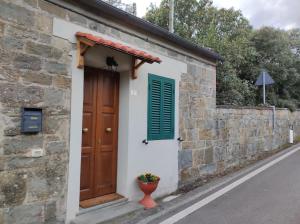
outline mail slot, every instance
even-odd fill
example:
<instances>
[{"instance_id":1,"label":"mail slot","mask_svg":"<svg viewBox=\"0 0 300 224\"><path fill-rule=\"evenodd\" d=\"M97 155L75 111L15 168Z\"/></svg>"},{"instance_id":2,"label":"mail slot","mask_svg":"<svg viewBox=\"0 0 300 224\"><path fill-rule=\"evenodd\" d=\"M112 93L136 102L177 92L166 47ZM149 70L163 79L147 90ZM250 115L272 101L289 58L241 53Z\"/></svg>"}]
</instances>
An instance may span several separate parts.
<instances>
[{"instance_id":1,"label":"mail slot","mask_svg":"<svg viewBox=\"0 0 300 224\"><path fill-rule=\"evenodd\" d=\"M24 108L22 109L22 113L21 132L24 133L38 133L42 131L42 109L38 108Z\"/></svg>"}]
</instances>

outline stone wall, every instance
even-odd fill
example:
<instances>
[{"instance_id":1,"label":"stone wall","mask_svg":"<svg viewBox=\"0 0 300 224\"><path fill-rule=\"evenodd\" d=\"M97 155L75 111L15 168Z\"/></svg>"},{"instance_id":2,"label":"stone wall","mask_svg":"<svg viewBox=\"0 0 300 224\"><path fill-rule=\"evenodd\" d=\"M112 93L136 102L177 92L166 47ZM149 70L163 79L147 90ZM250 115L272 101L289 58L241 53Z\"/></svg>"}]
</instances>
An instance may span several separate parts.
<instances>
[{"instance_id":1,"label":"stone wall","mask_svg":"<svg viewBox=\"0 0 300 224\"><path fill-rule=\"evenodd\" d=\"M72 46L69 42L52 36L52 15L43 10L43 1L38 6L38 1L34 0L14 1L8 1L0 0L0 223L63 223L65 212L65 198L68 157L70 106L70 87L71 81L69 52ZM20 133L21 107L35 107L43 109L43 131L39 134L25 135ZM44 155L37 158L32 157L31 149L42 149Z\"/></svg>"},{"instance_id":2,"label":"stone wall","mask_svg":"<svg viewBox=\"0 0 300 224\"><path fill-rule=\"evenodd\" d=\"M63 39L53 36L53 19L56 17L113 37L141 48L187 63L189 68L188 74L183 74L181 78L187 82L181 84L185 91L180 93L191 100L183 106L188 108L188 114L181 114L188 117L190 113L195 120L200 120L197 124L201 125L203 120L208 121L201 133L181 132L184 137L191 140L183 144L184 149L189 148L198 135L207 137L211 135L209 129L213 123L213 116L215 109L215 65L187 52L175 46L171 46L145 34L134 31L122 26L72 6L73 11L69 11L63 8L43 0L20 0L16 1L0 0L0 223L16 223L20 224L35 223L64 223L66 211L67 171L68 164L70 124L71 66L70 50L76 46ZM20 132L21 107L35 107L43 109L43 132L35 135L25 135ZM31 149L42 149L44 156L36 158L31 156ZM206 153L208 161L212 160L212 149L207 141ZM180 124L193 126L194 119L188 119ZM180 158L190 157L192 150L187 153L180 153ZM198 79L198 84L193 84L194 78ZM201 92L206 92L207 96L202 96ZM194 88L190 93L189 87ZM77 9L82 15L76 13ZM86 14L89 18L82 16Z\"/></svg>"},{"instance_id":3,"label":"stone wall","mask_svg":"<svg viewBox=\"0 0 300 224\"><path fill-rule=\"evenodd\" d=\"M294 126L295 137L300 136L300 111L291 112L287 109L276 109L275 114L275 123L273 123L273 108L232 108L220 107L217 109L216 132L217 141L218 145L215 149L215 161L221 163L224 167L221 169L225 169L245 163L247 161L256 159L265 152L280 148L289 142L289 134L290 126ZM218 150L218 146L222 150Z\"/></svg>"},{"instance_id":4,"label":"stone wall","mask_svg":"<svg viewBox=\"0 0 300 224\"><path fill-rule=\"evenodd\" d=\"M300 135L299 111L293 114L285 110L278 110L277 115L277 128L273 137L271 133L270 110L248 109L216 109L216 72L214 64L195 56L141 33L114 24L110 25L110 21L102 22L103 18L98 17L87 12L81 14L88 15L89 19L83 16L42 0L20 0L16 1L0 0L0 223L64 223L66 208L67 174L69 146L70 99L71 88L70 59L70 52L73 46L68 41L52 36L53 18L57 17L110 36L120 40L137 46L186 63L188 67L187 73L181 76L179 99L180 129L180 134L184 141L179 152L179 164L181 184L186 183L200 177L204 174L214 174L244 161L258 156L265 146L270 149L286 143L287 139L287 127L294 119L295 131ZM20 113L22 107L38 107L43 109L44 116L42 133L35 135L24 135L20 133ZM31 149L42 149L45 154L37 159L31 156Z\"/></svg>"},{"instance_id":5,"label":"stone wall","mask_svg":"<svg viewBox=\"0 0 300 224\"><path fill-rule=\"evenodd\" d=\"M179 106L180 120L179 129L180 135L184 140L182 143L179 153L180 182L184 183L192 180L205 170L208 166L201 166L204 164L213 164L213 144L215 137L215 123L216 101L216 70L207 68L208 67L195 64L188 64L187 74L183 74L181 78L179 94Z\"/></svg>"},{"instance_id":6,"label":"stone wall","mask_svg":"<svg viewBox=\"0 0 300 224\"><path fill-rule=\"evenodd\" d=\"M291 124L294 128L295 138L300 137L300 111L291 112L286 109L276 109L275 116L275 127L273 127L273 109L266 107L259 108L235 107L225 106L216 108L216 110L213 114L214 118L209 120L202 120L194 119L195 113L189 113L187 108L181 106L182 119L185 123L181 128L182 133L188 132L187 141L183 143L181 154L186 155L181 158L180 163L185 166L181 166L180 175L181 180L180 185L189 184L195 180L207 175L214 175L222 173L232 168L242 166L251 161L256 160L267 152L271 152L287 144L289 140L289 131ZM198 83L195 78L193 83ZM182 98L184 101L191 100ZM186 122L191 119L191 123ZM185 89L180 90L184 93ZM190 136L194 136L193 140Z\"/></svg>"}]
</instances>

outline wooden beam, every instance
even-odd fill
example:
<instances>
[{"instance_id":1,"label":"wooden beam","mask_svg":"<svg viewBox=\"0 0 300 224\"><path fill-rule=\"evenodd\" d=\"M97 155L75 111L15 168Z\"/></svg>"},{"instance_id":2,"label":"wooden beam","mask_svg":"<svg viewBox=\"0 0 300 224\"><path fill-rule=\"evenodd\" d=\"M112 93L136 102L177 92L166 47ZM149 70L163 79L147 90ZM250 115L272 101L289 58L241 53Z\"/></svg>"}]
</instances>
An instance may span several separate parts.
<instances>
[{"instance_id":1,"label":"wooden beam","mask_svg":"<svg viewBox=\"0 0 300 224\"><path fill-rule=\"evenodd\" d=\"M137 79L137 75L136 72L138 68L146 62L147 61L141 60L138 64L137 62L137 58L133 57L132 58L132 79Z\"/></svg>"},{"instance_id":2,"label":"wooden beam","mask_svg":"<svg viewBox=\"0 0 300 224\"><path fill-rule=\"evenodd\" d=\"M80 69L84 68L84 57L81 53L81 44L80 40L77 40L77 68L81 68Z\"/></svg>"},{"instance_id":3,"label":"wooden beam","mask_svg":"<svg viewBox=\"0 0 300 224\"><path fill-rule=\"evenodd\" d=\"M132 57L132 79L137 79L136 70L135 68L136 64L136 58L134 57Z\"/></svg>"},{"instance_id":4,"label":"wooden beam","mask_svg":"<svg viewBox=\"0 0 300 224\"><path fill-rule=\"evenodd\" d=\"M84 68L84 55L89 48L95 45L93 42L82 38L78 38L77 41L77 67L81 69Z\"/></svg>"},{"instance_id":5,"label":"wooden beam","mask_svg":"<svg viewBox=\"0 0 300 224\"><path fill-rule=\"evenodd\" d=\"M78 37L78 40L82 43L91 47L93 47L95 44L95 42L86 38L82 37Z\"/></svg>"},{"instance_id":6,"label":"wooden beam","mask_svg":"<svg viewBox=\"0 0 300 224\"><path fill-rule=\"evenodd\" d=\"M87 45L81 45L81 49L80 53L83 57L84 55L88 49L89 48L91 47Z\"/></svg>"},{"instance_id":7,"label":"wooden beam","mask_svg":"<svg viewBox=\"0 0 300 224\"><path fill-rule=\"evenodd\" d=\"M145 61L141 61L136 65L135 66L135 70L136 70L142 65L146 62Z\"/></svg>"}]
</instances>

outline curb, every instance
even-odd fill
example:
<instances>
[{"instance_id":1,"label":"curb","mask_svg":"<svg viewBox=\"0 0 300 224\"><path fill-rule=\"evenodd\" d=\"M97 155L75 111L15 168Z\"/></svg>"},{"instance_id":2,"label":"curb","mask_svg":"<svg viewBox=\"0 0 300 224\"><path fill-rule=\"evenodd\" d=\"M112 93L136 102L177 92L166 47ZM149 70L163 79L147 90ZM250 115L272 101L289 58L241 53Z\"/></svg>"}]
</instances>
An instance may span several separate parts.
<instances>
[{"instance_id":1,"label":"curb","mask_svg":"<svg viewBox=\"0 0 300 224\"><path fill-rule=\"evenodd\" d=\"M135 212L116 219L111 221L110 223L127 224L149 224L153 222L161 217L171 213L176 213L176 211L189 206L193 204L206 195L210 194L222 187L236 180L269 162L279 157L300 146L300 142L280 151L277 153L235 172L227 175L223 177L218 178L202 186L196 188L168 202L164 202L160 204L157 208L149 210L139 210Z\"/></svg>"}]
</instances>

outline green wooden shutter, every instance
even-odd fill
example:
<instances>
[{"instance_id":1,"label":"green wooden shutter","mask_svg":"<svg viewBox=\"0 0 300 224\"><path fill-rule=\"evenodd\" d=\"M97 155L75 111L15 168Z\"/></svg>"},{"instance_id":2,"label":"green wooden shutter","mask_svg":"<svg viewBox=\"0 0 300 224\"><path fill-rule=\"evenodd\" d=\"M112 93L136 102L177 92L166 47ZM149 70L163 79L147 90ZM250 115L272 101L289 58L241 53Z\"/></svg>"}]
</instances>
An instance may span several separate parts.
<instances>
[{"instance_id":1,"label":"green wooden shutter","mask_svg":"<svg viewBox=\"0 0 300 224\"><path fill-rule=\"evenodd\" d=\"M149 93L148 100L148 139L150 140L159 139L161 131L160 129L161 123L161 92L162 84L160 79L156 79L155 77L151 76L149 76L149 88L148 95Z\"/></svg>"},{"instance_id":2,"label":"green wooden shutter","mask_svg":"<svg viewBox=\"0 0 300 224\"><path fill-rule=\"evenodd\" d=\"M148 83L149 81L148 96L148 140L173 139L174 137L174 121L175 99L175 80L155 75L149 73Z\"/></svg>"}]
</instances>

